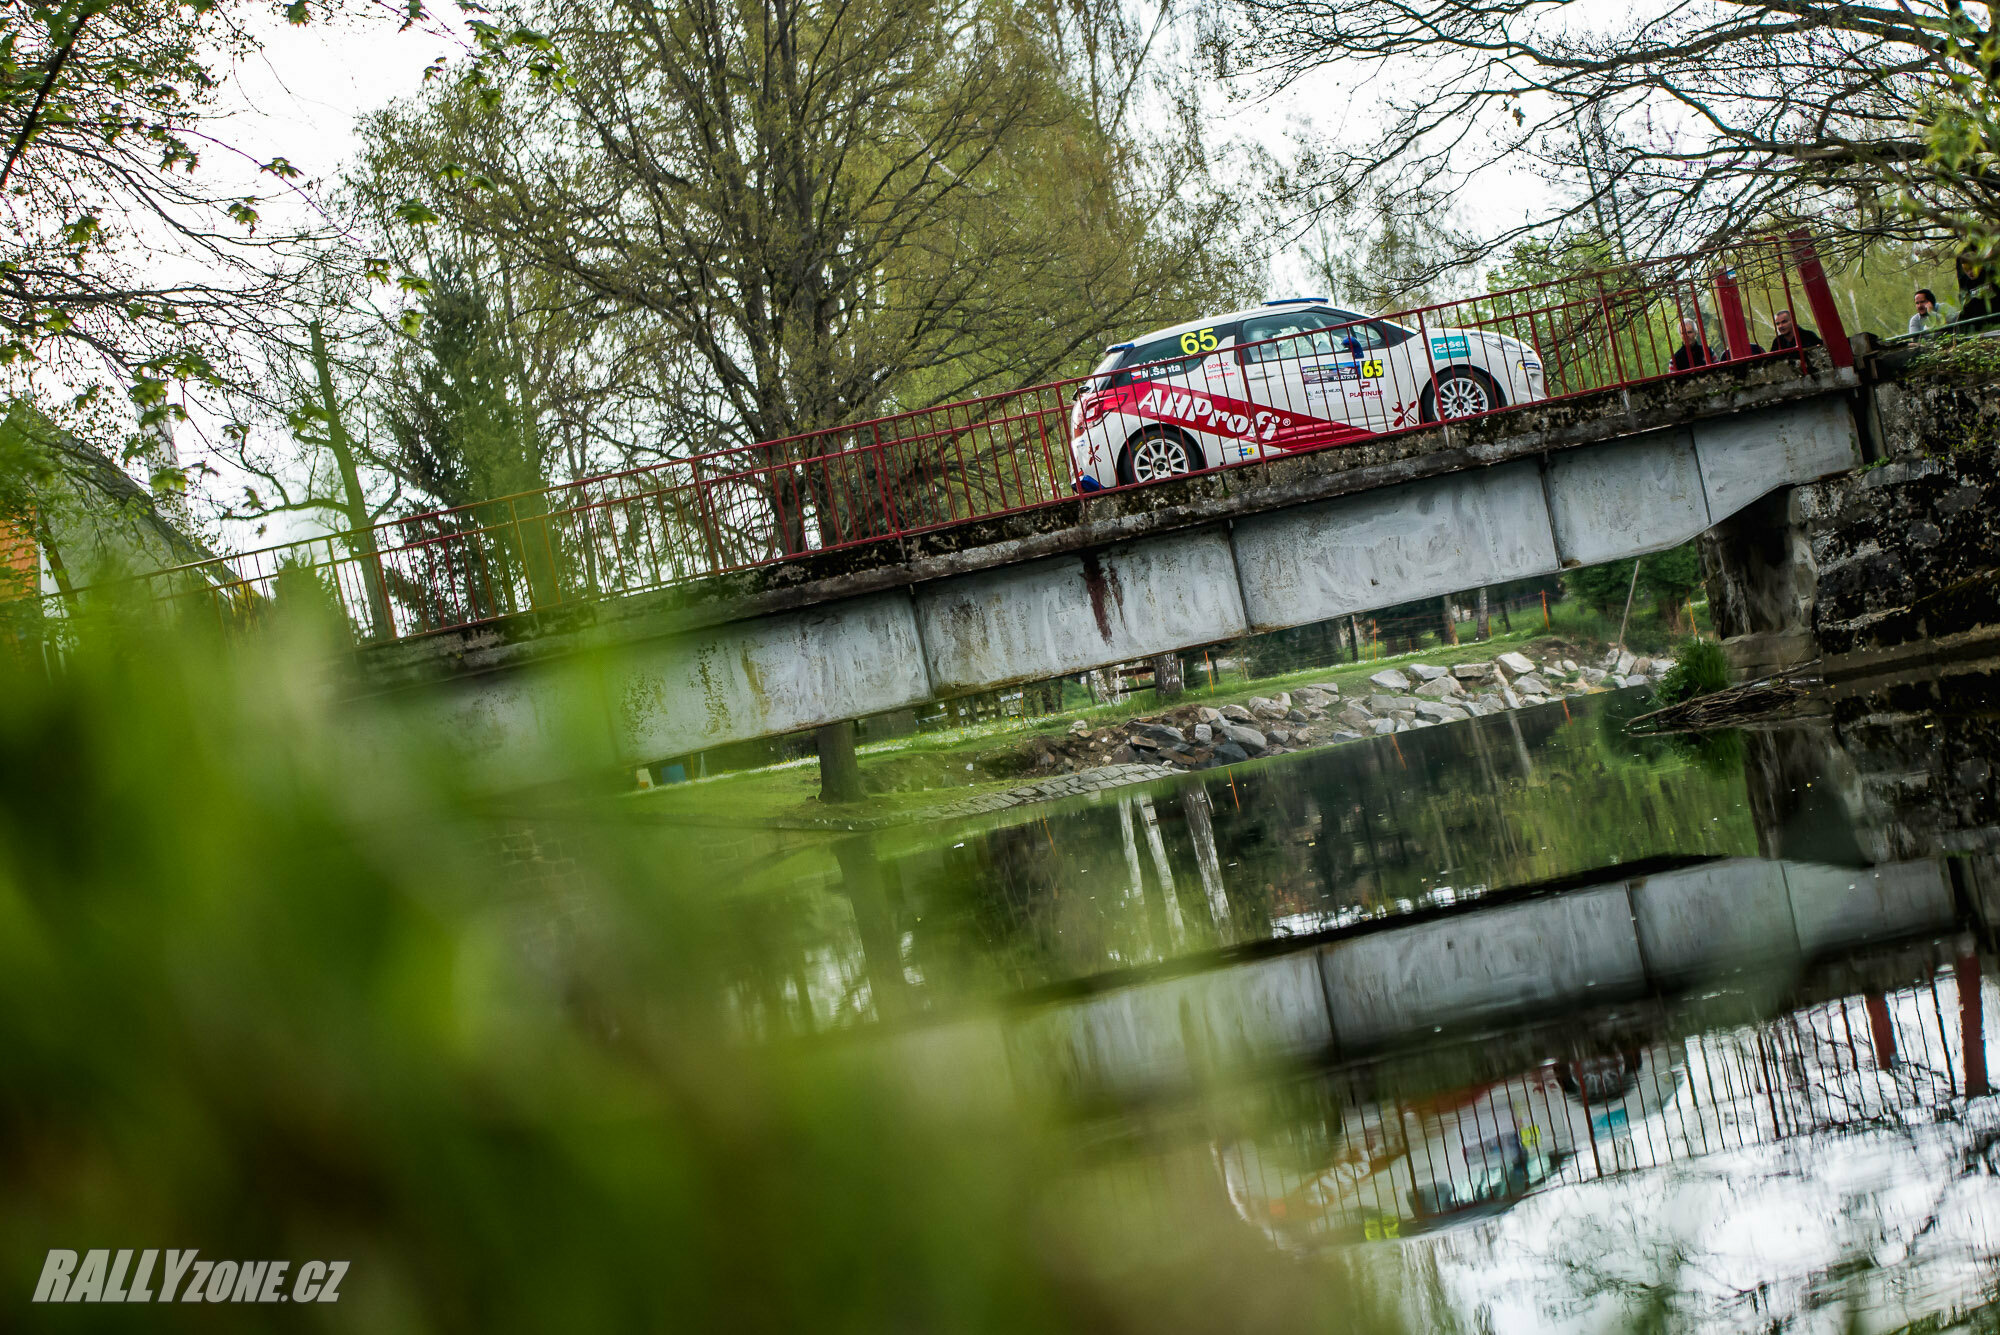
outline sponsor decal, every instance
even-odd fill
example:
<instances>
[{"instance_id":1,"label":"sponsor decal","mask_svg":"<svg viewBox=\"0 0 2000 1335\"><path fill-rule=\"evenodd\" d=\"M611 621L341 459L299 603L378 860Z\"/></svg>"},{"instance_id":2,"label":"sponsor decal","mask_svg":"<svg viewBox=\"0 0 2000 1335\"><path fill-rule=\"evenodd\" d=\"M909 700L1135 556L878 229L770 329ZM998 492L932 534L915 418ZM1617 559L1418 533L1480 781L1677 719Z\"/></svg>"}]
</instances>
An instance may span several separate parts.
<instances>
[{"instance_id":1,"label":"sponsor decal","mask_svg":"<svg viewBox=\"0 0 2000 1335\"><path fill-rule=\"evenodd\" d=\"M1148 419L1184 426L1194 430L1246 440L1271 441L1280 434L1320 424L1320 419L1194 390L1154 386L1147 389L1128 410Z\"/></svg>"},{"instance_id":2,"label":"sponsor decal","mask_svg":"<svg viewBox=\"0 0 2000 1335\"><path fill-rule=\"evenodd\" d=\"M1322 364L1303 368L1303 382L1309 386L1340 382L1358 382L1363 378L1359 363L1351 364Z\"/></svg>"},{"instance_id":3,"label":"sponsor decal","mask_svg":"<svg viewBox=\"0 0 2000 1335\"><path fill-rule=\"evenodd\" d=\"M153 1249L135 1250L90 1249L82 1253L67 1249L49 1249L31 1300L36 1303L248 1302L252 1303L337 1302L349 1262L309 1260L294 1268L287 1260L244 1261L199 1259L198 1249L167 1249L161 1266L162 1251Z\"/></svg>"},{"instance_id":4,"label":"sponsor decal","mask_svg":"<svg viewBox=\"0 0 2000 1335\"><path fill-rule=\"evenodd\" d=\"M1469 355L1469 341L1465 334L1450 334L1431 337L1430 344L1433 357L1440 358L1464 357Z\"/></svg>"}]
</instances>

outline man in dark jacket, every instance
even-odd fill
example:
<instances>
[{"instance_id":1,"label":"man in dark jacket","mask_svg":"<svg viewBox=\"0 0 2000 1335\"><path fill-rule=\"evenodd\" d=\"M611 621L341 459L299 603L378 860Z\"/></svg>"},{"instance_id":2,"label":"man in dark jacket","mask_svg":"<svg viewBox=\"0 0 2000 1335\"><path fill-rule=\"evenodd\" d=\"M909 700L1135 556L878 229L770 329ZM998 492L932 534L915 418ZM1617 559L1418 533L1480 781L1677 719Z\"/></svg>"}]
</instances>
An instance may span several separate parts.
<instances>
[{"instance_id":1,"label":"man in dark jacket","mask_svg":"<svg viewBox=\"0 0 2000 1335\"><path fill-rule=\"evenodd\" d=\"M1773 316L1776 333L1770 349L1776 351L1823 346L1823 341L1816 332L1796 326L1791 310L1780 309Z\"/></svg>"}]
</instances>

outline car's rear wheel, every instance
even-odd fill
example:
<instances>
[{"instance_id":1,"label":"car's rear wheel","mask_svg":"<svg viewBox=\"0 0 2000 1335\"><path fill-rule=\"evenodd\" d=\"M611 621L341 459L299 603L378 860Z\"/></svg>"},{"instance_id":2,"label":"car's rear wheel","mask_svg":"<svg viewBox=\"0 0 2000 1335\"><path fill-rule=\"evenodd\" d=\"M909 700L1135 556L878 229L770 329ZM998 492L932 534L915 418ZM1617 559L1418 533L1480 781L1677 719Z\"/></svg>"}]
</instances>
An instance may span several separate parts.
<instances>
[{"instance_id":1,"label":"car's rear wheel","mask_svg":"<svg viewBox=\"0 0 2000 1335\"><path fill-rule=\"evenodd\" d=\"M1141 432L1130 439L1120 453L1116 470L1120 482L1127 484L1152 481L1193 472L1202 465L1195 448L1186 438L1174 431L1156 428Z\"/></svg>"},{"instance_id":2,"label":"car's rear wheel","mask_svg":"<svg viewBox=\"0 0 2000 1335\"><path fill-rule=\"evenodd\" d=\"M1469 417L1497 410L1505 405L1497 386L1491 378L1482 371L1468 367L1453 367L1438 376L1424 397L1422 417L1427 421Z\"/></svg>"}]
</instances>

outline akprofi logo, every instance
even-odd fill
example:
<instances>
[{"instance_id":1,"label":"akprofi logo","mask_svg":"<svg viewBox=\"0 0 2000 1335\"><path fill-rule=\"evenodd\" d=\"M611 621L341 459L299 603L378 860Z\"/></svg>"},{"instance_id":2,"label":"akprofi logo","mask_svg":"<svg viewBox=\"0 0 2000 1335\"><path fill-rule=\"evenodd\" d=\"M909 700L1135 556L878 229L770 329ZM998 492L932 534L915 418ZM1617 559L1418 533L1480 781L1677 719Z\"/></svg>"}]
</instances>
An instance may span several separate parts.
<instances>
[{"instance_id":1,"label":"akprofi logo","mask_svg":"<svg viewBox=\"0 0 2000 1335\"><path fill-rule=\"evenodd\" d=\"M134 1250L91 1249L84 1252L52 1248L48 1253L32 1299L35 1303L78 1302L129 1303L172 1302L336 1302L349 1262L308 1260L291 1275L291 1261L199 1260L197 1249L166 1250L159 1288L151 1287L160 1250L139 1250L137 1268L133 1267Z\"/></svg>"}]
</instances>

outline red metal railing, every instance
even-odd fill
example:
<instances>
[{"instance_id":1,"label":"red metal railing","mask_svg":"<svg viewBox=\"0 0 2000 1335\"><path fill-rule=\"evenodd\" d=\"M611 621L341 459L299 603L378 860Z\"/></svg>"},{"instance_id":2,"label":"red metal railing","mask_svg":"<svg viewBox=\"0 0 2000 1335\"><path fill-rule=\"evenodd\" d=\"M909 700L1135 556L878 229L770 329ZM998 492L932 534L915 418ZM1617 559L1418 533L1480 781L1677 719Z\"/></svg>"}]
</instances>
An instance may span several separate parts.
<instances>
[{"instance_id":1,"label":"red metal railing","mask_svg":"<svg viewBox=\"0 0 2000 1335\"><path fill-rule=\"evenodd\" d=\"M1281 305L1186 335L1162 357L1100 373L589 478L515 496L383 522L367 532L316 538L146 575L159 596L235 623L287 598L336 606L360 640L393 640L677 584L822 551L899 538L1075 499L1169 467L1176 443L1191 467L1239 466L1418 429L1441 418L1477 416L1682 374L1724 359L1790 359L1807 370L1804 350L1766 352L1777 315L1804 297L1836 365L1852 359L1809 239L1801 232L1378 316L1284 322L1301 308Z\"/></svg>"}]
</instances>

